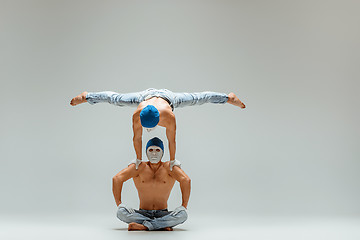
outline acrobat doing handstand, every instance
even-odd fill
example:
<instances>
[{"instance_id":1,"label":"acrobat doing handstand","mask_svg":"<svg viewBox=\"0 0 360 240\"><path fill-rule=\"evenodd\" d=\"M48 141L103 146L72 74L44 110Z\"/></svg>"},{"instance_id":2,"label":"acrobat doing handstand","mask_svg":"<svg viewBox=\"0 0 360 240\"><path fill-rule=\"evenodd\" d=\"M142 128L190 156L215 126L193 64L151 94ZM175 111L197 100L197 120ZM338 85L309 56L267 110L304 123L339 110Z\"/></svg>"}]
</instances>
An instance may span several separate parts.
<instances>
[{"instance_id":1,"label":"acrobat doing handstand","mask_svg":"<svg viewBox=\"0 0 360 240\"><path fill-rule=\"evenodd\" d=\"M222 104L229 103L244 109L246 107L234 93L227 94L214 92L178 93L173 92L166 89L158 89L150 88L141 92L127 93L118 93L109 91L99 92L84 92L73 98L70 103L73 106L86 102L93 104L105 102L119 106L128 106L137 107L132 117L133 125L133 143L137 158L133 160L137 169L142 159L142 132L144 127L149 132L158 125L166 128L166 135L168 140L170 157L170 169L180 161L175 160L176 144L176 120L173 112L174 108L184 107L188 106L199 105L206 103Z\"/></svg>"}]
</instances>

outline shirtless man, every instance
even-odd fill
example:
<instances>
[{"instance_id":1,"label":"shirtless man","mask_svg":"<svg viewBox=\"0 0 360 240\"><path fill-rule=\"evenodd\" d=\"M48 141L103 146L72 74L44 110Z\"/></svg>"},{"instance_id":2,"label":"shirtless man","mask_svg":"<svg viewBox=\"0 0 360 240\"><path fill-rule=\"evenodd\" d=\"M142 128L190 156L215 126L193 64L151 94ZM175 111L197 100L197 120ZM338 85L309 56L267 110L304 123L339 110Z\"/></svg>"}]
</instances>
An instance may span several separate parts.
<instances>
[{"instance_id":1,"label":"shirtless man","mask_svg":"<svg viewBox=\"0 0 360 240\"><path fill-rule=\"evenodd\" d=\"M166 128L166 135L168 140L170 157L170 168L172 169L174 165L179 162L175 160L176 144L175 140L176 132L176 120L173 112L174 108L196 105L207 103L225 104L226 102L244 109L245 106L234 93L230 93L227 95L223 93L209 92L187 93L175 93L165 89L155 89L151 88L141 92L121 94L109 91L92 93L84 92L73 98L70 103L73 106L86 102L94 104L101 102L107 102L119 106L132 106L137 107L132 117L133 127L133 143L137 158L134 161L137 168L142 159L142 135L143 127L148 131L150 131L158 125Z\"/></svg>"},{"instance_id":2,"label":"shirtless man","mask_svg":"<svg viewBox=\"0 0 360 240\"><path fill-rule=\"evenodd\" d=\"M163 142L156 137L149 140L146 147L146 152L149 162L141 162L136 170L135 164L130 163L129 166L121 171L113 177L113 192L116 203L118 207L117 213L117 217L128 224L128 231L141 230L165 230L172 231L172 227L185 222L187 218L187 214L186 210L190 194L190 190L191 186L190 179L179 166L175 166L171 172L169 162L160 162L163 155ZM140 201L140 209L136 210L125 205L121 200L121 194L123 183L132 177L137 190ZM167 202L171 191L174 185L176 179L179 182L182 194L182 205L173 211L167 211Z\"/></svg>"}]
</instances>

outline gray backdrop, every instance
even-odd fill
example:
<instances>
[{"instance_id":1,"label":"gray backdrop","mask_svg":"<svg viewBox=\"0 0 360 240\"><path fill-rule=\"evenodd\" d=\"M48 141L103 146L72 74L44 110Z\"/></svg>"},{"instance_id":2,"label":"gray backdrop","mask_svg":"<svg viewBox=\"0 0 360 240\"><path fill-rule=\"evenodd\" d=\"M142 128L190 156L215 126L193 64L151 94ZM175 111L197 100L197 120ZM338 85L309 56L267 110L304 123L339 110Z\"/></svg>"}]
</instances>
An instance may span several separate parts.
<instances>
[{"instance_id":1,"label":"gray backdrop","mask_svg":"<svg viewBox=\"0 0 360 240\"><path fill-rule=\"evenodd\" d=\"M192 193L188 209L194 213L204 213L214 206L221 208L216 213L243 214L360 214L359 113L359 24L359 1L110 1L2 1L0 8L0 69L1 89L0 182L1 194L0 214L65 213L114 213L115 205L111 189L112 177L135 157L132 142L131 116L135 108L116 107L108 104L69 106L70 99L83 91L96 91L109 90L120 92L140 91L150 87L165 88L178 92L210 91L235 92L246 104L248 109L242 110L231 105L206 105L175 110L177 121L177 157L192 180ZM134 208L139 205L133 183L129 180L123 190L123 201ZM169 201L169 208L176 208L181 202L180 190L176 184ZM158 129L156 134L165 140L164 129ZM144 133L144 144L152 135Z\"/></svg>"}]
</instances>

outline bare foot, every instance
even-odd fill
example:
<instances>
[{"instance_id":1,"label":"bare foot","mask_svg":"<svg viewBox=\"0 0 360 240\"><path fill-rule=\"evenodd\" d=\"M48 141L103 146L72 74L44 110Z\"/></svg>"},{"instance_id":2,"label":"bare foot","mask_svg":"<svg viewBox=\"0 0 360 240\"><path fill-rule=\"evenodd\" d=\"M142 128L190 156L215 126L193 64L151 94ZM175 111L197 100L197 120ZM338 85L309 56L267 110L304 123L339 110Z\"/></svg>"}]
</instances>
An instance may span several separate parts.
<instances>
[{"instance_id":1,"label":"bare foot","mask_svg":"<svg viewBox=\"0 0 360 240\"><path fill-rule=\"evenodd\" d=\"M245 108L246 107L244 103L242 103L238 97L233 93L232 92L228 94L228 100L227 102L233 105L237 106L241 108Z\"/></svg>"},{"instance_id":2,"label":"bare foot","mask_svg":"<svg viewBox=\"0 0 360 240\"><path fill-rule=\"evenodd\" d=\"M173 228L171 227L165 227L167 228L163 228L160 230L165 231L173 231Z\"/></svg>"},{"instance_id":3,"label":"bare foot","mask_svg":"<svg viewBox=\"0 0 360 240\"><path fill-rule=\"evenodd\" d=\"M149 229L145 226L144 225L133 222L131 223L129 223L128 227L128 231L142 231L147 230Z\"/></svg>"},{"instance_id":4,"label":"bare foot","mask_svg":"<svg viewBox=\"0 0 360 240\"><path fill-rule=\"evenodd\" d=\"M70 105L74 106L82 103L86 102L86 97L87 93L86 91L82 93L75 97L71 100Z\"/></svg>"}]
</instances>

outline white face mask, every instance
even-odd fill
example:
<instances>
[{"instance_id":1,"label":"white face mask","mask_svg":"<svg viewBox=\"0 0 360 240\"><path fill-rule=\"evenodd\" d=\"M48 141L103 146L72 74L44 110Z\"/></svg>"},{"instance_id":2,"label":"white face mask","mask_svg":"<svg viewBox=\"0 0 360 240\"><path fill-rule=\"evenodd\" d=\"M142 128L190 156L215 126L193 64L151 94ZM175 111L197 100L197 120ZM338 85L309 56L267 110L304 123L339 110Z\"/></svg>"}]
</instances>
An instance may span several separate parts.
<instances>
[{"instance_id":1,"label":"white face mask","mask_svg":"<svg viewBox=\"0 0 360 240\"><path fill-rule=\"evenodd\" d=\"M147 132L150 132L154 130L157 126L156 126L152 128L146 128L144 126L144 129L146 129Z\"/></svg>"},{"instance_id":2,"label":"white face mask","mask_svg":"<svg viewBox=\"0 0 360 240\"><path fill-rule=\"evenodd\" d=\"M146 152L148 160L152 163L158 163L161 159L163 155L163 151L160 147L154 146L149 146Z\"/></svg>"}]
</instances>

